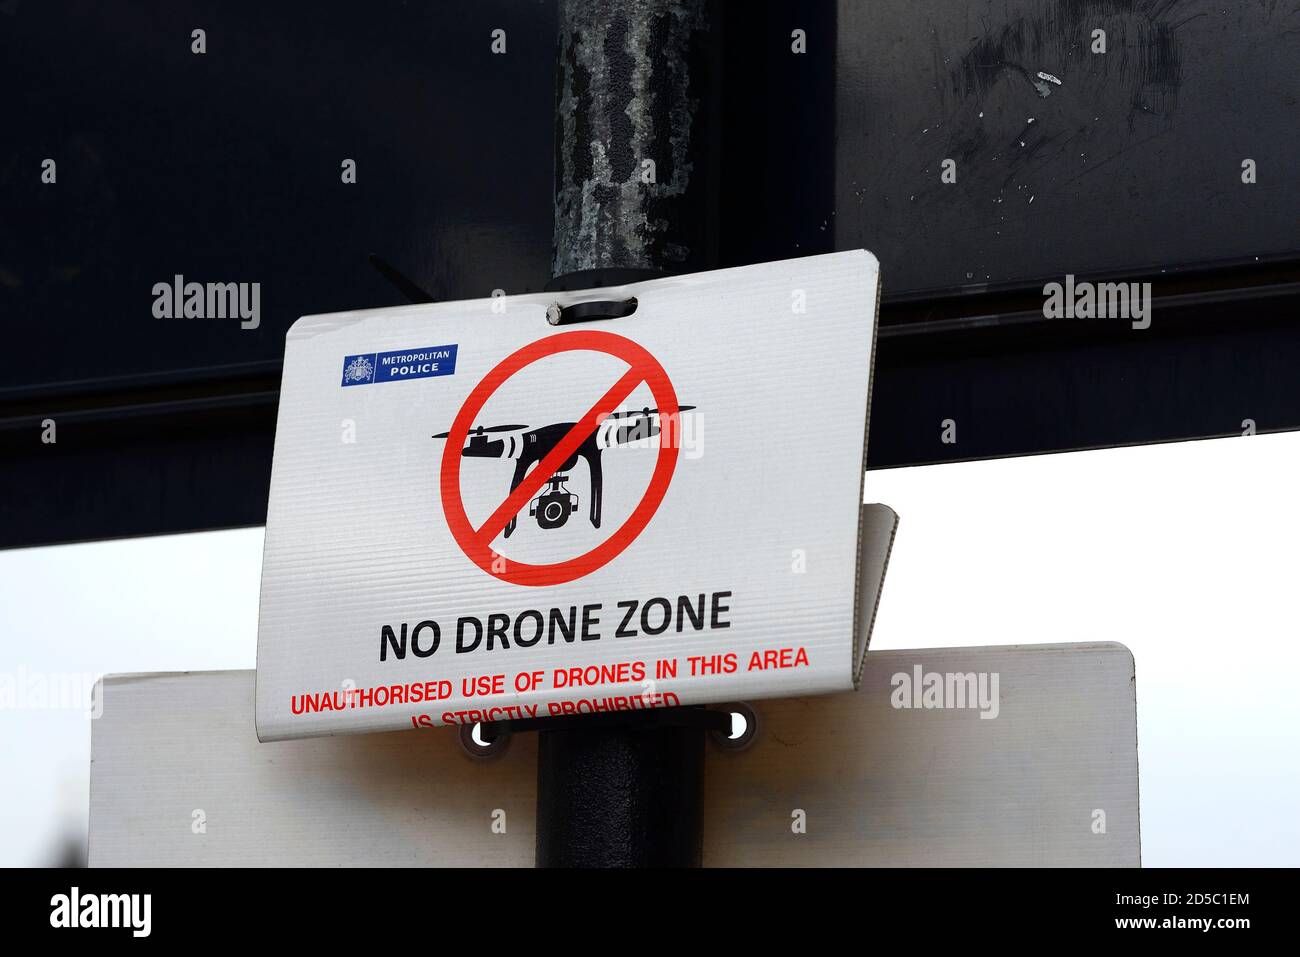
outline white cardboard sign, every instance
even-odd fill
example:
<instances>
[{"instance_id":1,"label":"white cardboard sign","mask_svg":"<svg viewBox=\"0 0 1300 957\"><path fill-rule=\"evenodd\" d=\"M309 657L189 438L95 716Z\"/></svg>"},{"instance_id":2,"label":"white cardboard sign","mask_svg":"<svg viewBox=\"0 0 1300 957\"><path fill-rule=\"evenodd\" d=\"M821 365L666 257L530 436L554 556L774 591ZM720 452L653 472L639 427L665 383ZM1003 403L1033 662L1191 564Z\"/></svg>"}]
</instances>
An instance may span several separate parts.
<instances>
[{"instance_id":1,"label":"white cardboard sign","mask_svg":"<svg viewBox=\"0 0 1300 957\"><path fill-rule=\"evenodd\" d=\"M288 333L267 521L258 644L256 728L263 740L843 691L855 687L868 638L877 582L863 581L861 505L878 291L878 263L862 250L658 280L603 291L539 294L304 317ZM636 309L623 318L556 327L547 323L549 305L634 298Z\"/></svg>"},{"instance_id":2,"label":"white cardboard sign","mask_svg":"<svg viewBox=\"0 0 1300 957\"><path fill-rule=\"evenodd\" d=\"M743 751L706 746L703 840L705 866L1137 866L1141 863L1134 657L1118 643L878 651L869 652L857 693L755 702L756 735ZM236 672L105 677L101 692L102 716L92 723L89 860L93 867L175 866L532 866L536 847L537 734L512 734L501 753L487 760L468 757L453 733L324 737L259 745L253 733L254 674ZM974 692L954 707L899 707L900 683L918 672L965 679L994 692L989 700ZM793 810L802 810L807 829L792 829ZM192 828L198 809L205 823L201 833Z\"/></svg>"}]
</instances>

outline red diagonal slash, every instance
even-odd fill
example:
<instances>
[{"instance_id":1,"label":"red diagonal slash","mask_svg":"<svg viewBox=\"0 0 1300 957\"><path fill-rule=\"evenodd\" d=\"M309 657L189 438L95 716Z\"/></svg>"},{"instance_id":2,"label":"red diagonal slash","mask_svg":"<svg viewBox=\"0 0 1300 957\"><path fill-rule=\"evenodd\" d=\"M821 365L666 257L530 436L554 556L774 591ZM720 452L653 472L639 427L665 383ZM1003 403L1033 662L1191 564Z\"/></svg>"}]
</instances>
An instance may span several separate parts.
<instances>
[{"instance_id":1,"label":"red diagonal slash","mask_svg":"<svg viewBox=\"0 0 1300 957\"><path fill-rule=\"evenodd\" d=\"M627 398L646 377L634 367L630 368L565 435L561 441L535 466L484 523L473 532L478 545L487 545L502 531L512 516L516 515L523 507L547 482L559 468L597 428L603 419Z\"/></svg>"},{"instance_id":2,"label":"red diagonal slash","mask_svg":"<svg viewBox=\"0 0 1300 957\"><path fill-rule=\"evenodd\" d=\"M675 443L661 443L647 489L626 520L602 542L583 553L563 561L546 564L532 564L498 555L490 544L506 524L597 428L601 420L644 380L661 414L676 415L677 397L665 369L649 351L632 340L607 331L591 330L560 333L525 345L496 364L470 392L453 421L441 459L439 484L447 529L468 558L488 575L512 584L535 587L559 584L579 579L612 561L641 534L663 501L674 472L679 450ZM573 427L539 463L477 531L470 522L461 497L460 474L464 441L489 397L523 368L548 356L571 352L597 352L623 360L629 369Z\"/></svg>"}]
</instances>

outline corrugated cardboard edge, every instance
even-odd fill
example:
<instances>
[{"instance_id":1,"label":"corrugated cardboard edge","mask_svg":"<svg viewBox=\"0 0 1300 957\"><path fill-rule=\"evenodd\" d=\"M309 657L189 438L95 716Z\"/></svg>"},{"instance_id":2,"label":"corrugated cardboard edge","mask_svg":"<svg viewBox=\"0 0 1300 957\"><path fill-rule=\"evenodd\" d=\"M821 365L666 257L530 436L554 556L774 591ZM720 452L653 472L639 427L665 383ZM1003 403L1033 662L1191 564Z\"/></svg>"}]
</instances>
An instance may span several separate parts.
<instances>
[{"instance_id":1,"label":"corrugated cardboard edge","mask_svg":"<svg viewBox=\"0 0 1300 957\"><path fill-rule=\"evenodd\" d=\"M855 626L852 669L854 691L859 687L869 644L877 613L883 584L899 521L898 515L889 506L881 504L862 505L860 511L859 572L856 590Z\"/></svg>"},{"instance_id":2,"label":"corrugated cardboard edge","mask_svg":"<svg viewBox=\"0 0 1300 957\"><path fill-rule=\"evenodd\" d=\"M887 506L878 504L866 505L860 504L853 615L854 630L852 640L850 665L853 690L857 690L860 684L865 658L878 608L883 581L898 524L898 515ZM856 250L862 252L874 268L876 295L872 308L866 408L864 423L862 463L863 489L860 495L865 498L865 482L869 444L870 424L882 283L880 261L866 249Z\"/></svg>"}]
</instances>

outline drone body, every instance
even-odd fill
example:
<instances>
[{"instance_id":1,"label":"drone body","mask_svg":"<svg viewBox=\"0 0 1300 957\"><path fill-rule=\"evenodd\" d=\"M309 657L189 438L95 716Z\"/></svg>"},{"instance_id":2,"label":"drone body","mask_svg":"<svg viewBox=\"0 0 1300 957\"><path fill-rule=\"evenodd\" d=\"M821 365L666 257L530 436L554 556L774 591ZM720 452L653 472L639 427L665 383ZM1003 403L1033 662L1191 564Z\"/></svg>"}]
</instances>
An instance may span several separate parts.
<instances>
[{"instance_id":1,"label":"drone body","mask_svg":"<svg viewBox=\"0 0 1300 957\"><path fill-rule=\"evenodd\" d=\"M547 488L530 503L529 515L536 518L540 529L555 529L564 526L579 504L578 496L569 492L564 484L580 459L584 459L588 467L591 491L589 518L593 527L600 528L603 488L602 451L661 434L661 417L657 409L638 410L607 415L547 480ZM523 425L478 426L470 431L461 453L463 457L515 459L515 466L509 490L516 489L534 466L542 461L577 425L573 422L561 422L534 428ZM504 535L509 538L517 527L517 516L512 516L505 526ZM444 432L432 437L446 439L450 433ZM694 406L681 406L678 412L690 410Z\"/></svg>"}]
</instances>

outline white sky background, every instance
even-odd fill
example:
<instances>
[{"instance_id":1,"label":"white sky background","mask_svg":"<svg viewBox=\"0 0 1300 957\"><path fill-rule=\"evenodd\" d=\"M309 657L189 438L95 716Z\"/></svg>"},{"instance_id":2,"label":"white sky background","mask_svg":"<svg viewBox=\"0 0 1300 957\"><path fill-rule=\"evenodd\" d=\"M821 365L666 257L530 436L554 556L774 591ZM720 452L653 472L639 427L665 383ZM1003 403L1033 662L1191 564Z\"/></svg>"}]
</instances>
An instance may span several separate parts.
<instances>
[{"instance_id":1,"label":"white sky background","mask_svg":"<svg viewBox=\"0 0 1300 957\"><path fill-rule=\"evenodd\" d=\"M1136 654L1143 861L1147 865L1300 865L1300 632L1296 611L1300 574L1300 433L869 472L866 499L891 504L902 516L872 645L875 649L1115 640ZM99 673L253 668L263 531L250 529L0 553L0 671ZM48 863L67 837L84 835L88 788L89 720L81 710L0 709L0 865Z\"/></svg>"},{"instance_id":2,"label":"white sky background","mask_svg":"<svg viewBox=\"0 0 1300 957\"><path fill-rule=\"evenodd\" d=\"M28 672L93 673L236 669L254 668L263 532L259 528L0 552L0 672L12 674L24 666ZM90 720L83 710L0 710L0 865L49 864L61 840L74 836L84 844L89 788Z\"/></svg>"}]
</instances>

